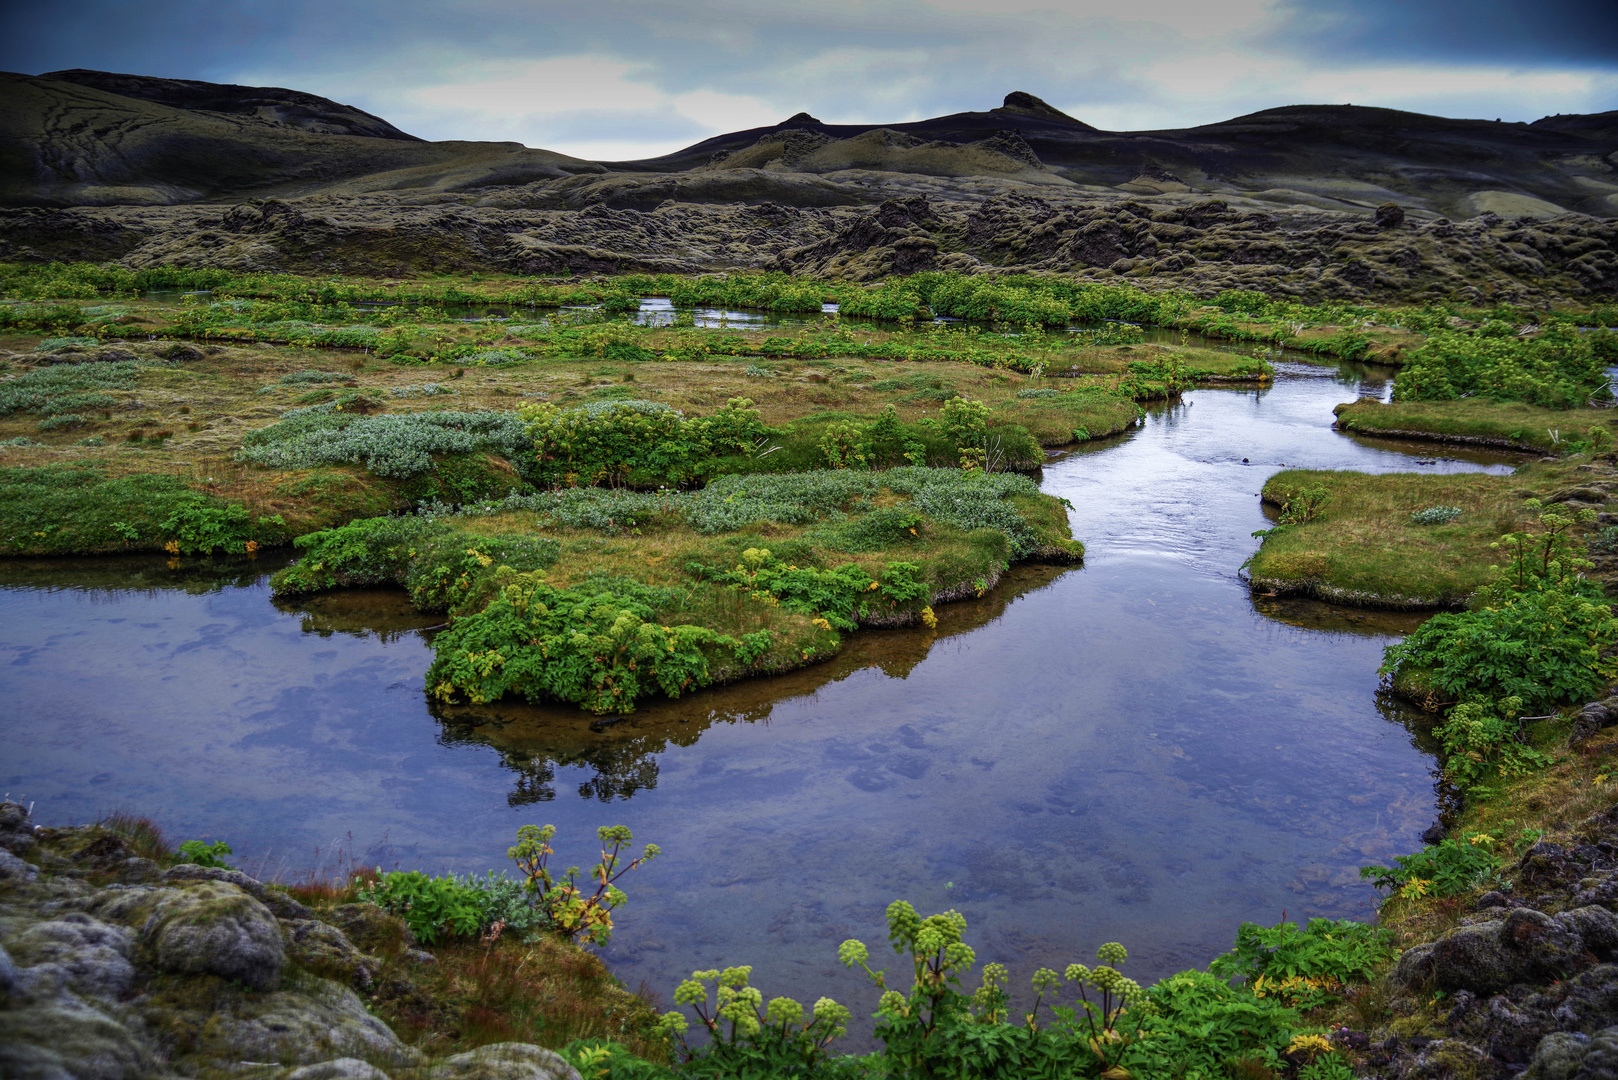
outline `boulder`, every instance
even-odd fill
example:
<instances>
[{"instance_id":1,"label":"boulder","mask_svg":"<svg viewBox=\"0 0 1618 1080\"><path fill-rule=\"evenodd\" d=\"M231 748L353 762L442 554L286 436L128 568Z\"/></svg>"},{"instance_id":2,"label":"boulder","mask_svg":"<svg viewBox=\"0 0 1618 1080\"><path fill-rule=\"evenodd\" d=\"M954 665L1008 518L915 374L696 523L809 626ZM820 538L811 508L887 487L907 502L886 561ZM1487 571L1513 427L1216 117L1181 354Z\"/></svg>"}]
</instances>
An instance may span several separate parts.
<instances>
[{"instance_id":1,"label":"boulder","mask_svg":"<svg viewBox=\"0 0 1618 1080\"><path fill-rule=\"evenodd\" d=\"M18 964L31 968L40 965L54 965L61 969L63 981L78 994L116 1000L127 993L135 978L135 970L130 961L133 934L126 928L106 923L82 913L68 913L57 919L36 923L7 939L6 946Z\"/></svg>"},{"instance_id":2,"label":"boulder","mask_svg":"<svg viewBox=\"0 0 1618 1080\"><path fill-rule=\"evenodd\" d=\"M19 1005L13 1000L11 1008L0 1010L0 1075L10 1080L142 1080L157 1073L150 1053L128 1028L69 994L53 994Z\"/></svg>"},{"instance_id":3,"label":"boulder","mask_svg":"<svg viewBox=\"0 0 1618 1080\"><path fill-rule=\"evenodd\" d=\"M282 1080L389 1080L386 1074L374 1066L356 1058L346 1057L299 1067L285 1074Z\"/></svg>"},{"instance_id":4,"label":"boulder","mask_svg":"<svg viewBox=\"0 0 1618 1080\"><path fill-rule=\"evenodd\" d=\"M292 1066L310 1065L345 1057L358 1058L382 1066L419 1066L424 1060L420 1052L406 1045L379 1019L369 1013L364 1002L349 989L324 978L303 980L297 989L217 1000L210 1010L175 1010L162 1019L165 1029L186 1031L192 1055L197 1060L278 1062Z\"/></svg>"},{"instance_id":5,"label":"boulder","mask_svg":"<svg viewBox=\"0 0 1618 1080\"><path fill-rule=\"evenodd\" d=\"M205 882L171 892L157 905L142 934L151 947L157 967L176 974L211 974L238 981L258 991L268 989L276 984L285 955L280 926L266 907L236 886L223 882Z\"/></svg>"},{"instance_id":6,"label":"boulder","mask_svg":"<svg viewBox=\"0 0 1618 1080\"><path fill-rule=\"evenodd\" d=\"M1555 1032L1543 1037L1524 1076L1528 1080L1618 1080L1618 1027L1609 1027L1590 1036L1575 1032Z\"/></svg>"},{"instance_id":7,"label":"boulder","mask_svg":"<svg viewBox=\"0 0 1618 1080\"><path fill-rule=\"evenodd\" d=\"M27 809L18 803L7 800L0 803L0 848L17 855L24 854L37 843L34 827L30 821Z\"/></svg>"},{"instance_id":8,"label":"boulder","mask_svg":"<svg viewBox=\"0 0 1618 1080\"><path fill-rule=\"evenodd\" d=\"M1562 978L1586 963L1587 946L1580 929L1588 929L1599 946L1618 940L1618 924L1604 908L1583 908L1574 918L1552 917L1528 908L1511 909L1503 919L1458 927L1436 941L1405 950L1393 975L1397 981L1414 986L1427 985L1450 992L1468 990L1480 995L1494 994L1516 983L1546 981ZM1604 911L1606 918L1593 914Z\"/></svg>"},{"instance_id":9,"label":"boulder","mask_svg":"<svg viewBox=\"0 0 1618 1080\"><path fill-rule=\"evenodd\" d=\"M1406 215L1404 209L1395 202L1386 202L1377 207L1374 217L1374 224L1379 229L1391 229L1396 228L1404 224Z\"/></svg>"},{"instance_id":10,"label":"boulder","mask_svg":"<svg viewBox=\"0 0 1618 1080\"><path fill-rule=\"evenodd\" d=\"M528 1044L516 1043L491 1044L450 1057L423 1072L423 1080L582 1080L579 1073L559 1055L552 1051Z\"/></svg>"},{"instance_id":11,"label":"boulder","mask_svg":"<svg viewBox=\"0 0 1618 1080\"><path fill-rule=\"evenodd\" d=\"M278 889L271 888L239 870L203 866L188 863L175 866L163 873L162 880L171 884L195 881L216 881L232 884L263 904L278 918L304 920L313 918L314 914L310 909Z\"/></svg>"},{"instance_id":12,"label":"boulder","mask_svg":"<svg viewBox=\"0 0 1618 1080\"><path fill-rule=\"evenodd\" d=\"M38 875L38 869L17 856L8 850L0 849L0 881L34 881Z\"/></svg>"}]
</instances>

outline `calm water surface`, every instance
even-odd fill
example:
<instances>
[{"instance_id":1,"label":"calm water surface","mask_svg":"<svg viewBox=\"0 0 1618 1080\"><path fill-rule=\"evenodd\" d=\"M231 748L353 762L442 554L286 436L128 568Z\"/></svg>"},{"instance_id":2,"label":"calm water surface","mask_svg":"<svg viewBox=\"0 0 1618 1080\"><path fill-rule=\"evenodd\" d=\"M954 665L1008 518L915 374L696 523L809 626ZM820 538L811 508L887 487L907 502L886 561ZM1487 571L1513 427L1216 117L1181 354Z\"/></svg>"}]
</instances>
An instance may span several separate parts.
<instances>
[{"instance_id":1,"label":"calm water surface","mask_svg":"<svg viewBox=\"0 0 1618 1080\"><path fill-rule=\"evenodd\" d=\"M560 863L588 863L594 827L622 822L665 855L624 882L632 899L605 957L626 982L667 993L691 968L750 963L764 991L871 1004L833 955L844 937L882 941L882 910L894 898L966 914L980 959L1005 961L1017 975L1090 957L1102 941L1123 940L1142 980L1205 961L1228 945L1238 921L1368 914L1371 898L1355 867L1412 850L1434 814L1431 765L1406 718L1375 694L1381 647L1414 625L1412 618L1253 598L1237 574L1265 521L1256 492L1280 467L1508 471L1508 458L1349 438L1329 429L1333 403L1387 391L1387 371L1285 364L1273 389L1197 391L1127 435L1067 455L1046 468L1044 489L1072 501L1073 531L1090 549L1082 569L1018 569L992 597L940 609L940 631L862 632L835 661L778 679L716 689L603 726L582 713L509 705L433 713L421 691L431 625L393 593L345 593L286 608L271 602L263 575L273 564L177 567L148 557L0 564L0 784L50 822L81 821L118 807L159 818L175 838L227 838L248 870L291 876L346 860L443 872L499 867L518 824L555 822Z\"/></svg>"}]
</instances>

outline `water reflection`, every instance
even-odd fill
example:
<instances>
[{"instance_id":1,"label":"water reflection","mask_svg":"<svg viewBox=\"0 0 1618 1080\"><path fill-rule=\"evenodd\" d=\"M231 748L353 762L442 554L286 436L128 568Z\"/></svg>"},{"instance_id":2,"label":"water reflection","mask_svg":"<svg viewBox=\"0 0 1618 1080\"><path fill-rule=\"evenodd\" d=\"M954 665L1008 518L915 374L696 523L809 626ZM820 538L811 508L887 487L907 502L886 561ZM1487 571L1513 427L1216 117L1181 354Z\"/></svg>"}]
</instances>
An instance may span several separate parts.
<instances>
[{"instance_id":1,"label":"water reflection","mask_svg":"<svg viewBox=\"0 0 1618 1080\"><path fill-rule=\"evenodd\" d=\"M715 724L767 724L776 708L785 702L805 698L868 668L896 681L906 679L937 643L991 624L1022 597L1048 585L1068 571L1066 567L1030 566L1012 568L995 591L986 597L939 607L937 632L919 628L857 633L832 660L767 680L749 680L677 699L649 701L628 718L591 718L574 709L507 701L484 705L429 704L430 711L444 726L444 745L486 745L498 751L501 764L518 776L507 803L514 806L554 800L558 766L588 769L591 775L577 783L578 796L607 803L656 787L659 774L657 758L671 747L690 747ZM919 779L914 760L900 757L867 767L856 787L885 786L889 773Z\"/></svg>"}]
</instances>

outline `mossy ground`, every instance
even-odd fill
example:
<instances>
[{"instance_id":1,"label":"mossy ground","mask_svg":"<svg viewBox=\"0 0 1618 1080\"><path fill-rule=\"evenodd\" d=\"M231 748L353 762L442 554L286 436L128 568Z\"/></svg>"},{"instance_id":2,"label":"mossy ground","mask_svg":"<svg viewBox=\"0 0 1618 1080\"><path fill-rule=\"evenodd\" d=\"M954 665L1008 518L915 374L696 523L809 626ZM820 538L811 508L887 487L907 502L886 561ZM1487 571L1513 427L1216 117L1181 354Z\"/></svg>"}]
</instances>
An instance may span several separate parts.
<instances>
[{"instance_id":1,"label":"mossy ground","mask_svg":"<svg viewBox=\"0 0 1618 1080\"><path fill-rule=\"evenodd\" d=\"M1365 399L1337 407L1338 427L1369 435L1427 438L1440 442L1466 443L1563 454L1573 445L1612 446L1616 429L1612 410L1596 409L1554 410L1517 402L1494 402L1478 399L1447 401L1381 403Z\"/></svg>"}]
</instances>

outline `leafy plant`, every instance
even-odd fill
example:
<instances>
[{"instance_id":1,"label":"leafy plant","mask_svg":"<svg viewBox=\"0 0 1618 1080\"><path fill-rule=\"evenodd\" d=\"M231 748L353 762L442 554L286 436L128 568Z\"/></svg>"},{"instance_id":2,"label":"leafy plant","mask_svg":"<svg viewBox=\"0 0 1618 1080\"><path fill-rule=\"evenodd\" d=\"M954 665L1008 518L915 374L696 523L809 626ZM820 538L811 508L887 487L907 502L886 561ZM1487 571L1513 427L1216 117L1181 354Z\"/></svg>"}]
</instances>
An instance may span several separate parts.
<instances>
[{"instance_id":1,"label":"leafy plant","mask_svg":"<svg viewBox=\"0 0 1618 1080\"><path fill-rule=\"evenodd\" d=\"M932 591L920 577L921 567L911 562L890 562L878 579L851 562L829 570L786 563L766 548L749 548L742 553L742 562L729 571L694 563L688 568L693 574L723 583L761 599L779 603L784 608L818 616L840 630L854 630L859 620L880 612L928 606Z\"/></svg>"},{"instance_id":2,"label":"leafy plant","mask_svg":"<svg viewBox=\"0 0 1618 1080\"><path fill-rule=\"evenodd\" d=\"M768 643L768 630L739 640L693 624L670 626L654 622L650 606L635 596L607 591L590 594L558 589L525 577L500 587L486 609L459 617L434 643L436 656L425 677L432 694L445 702L461 697L482 704L511 693L536 701L551 699L573 702L594 713L631 712L638 698L658 689L672 698L711 682L711 652L760 654Z\"/></svg>"},{"instance_id":3,"label":"leafy plant","mask_svg":"<svg viewBox=\"0 0 1618 1080\"><path fill-rule=\"evenodd\" d=\"M1487 794L1490 790L1482 781L1494 777L1505 779L1521 776L1550 764L1550 757L1523 743L1520 716L1522 701L1512 696L1497 703L1475 700L1458 703L1450 712L1444 724L1434 730L1440 742L1445 775L1458 787L1474 795Z\"/></svg>"},{"instance_id":4,"label":"leafy plant","mask_svg":"<svg viewBox=\"0 0 1618 1080\"><path fill-rule=\"evenodd\" d=\"M596 886L588 895L578 884L579 867L573 867L560 876L553 876L547 865L549 856L555 853L548 843L556 831L555 827L526 825L518 828L518 843L508 850L508 856L516 862L534 899L534 903L555 930L568 939L581 936L596 944L606 944L612 933L614 912L628 900L615 883L629 872L654 859L660 852L656 844L647 844L641 856L619 866L624 849L634 839L627 826L605 826L596 830L601 846L601 860L591 869L590 878Z\"/></svg>"},{"instance_id":5,"label":"leafy plant","mask_svg":"<svg viewBox=\"0 0 1618 1080\"><path fill-rule=\"evenodd\" d=\"M1466 832L1459 838L1451 837L1411 855L1394 857L1394 866L1362 866L1359 871L1361 878L1371 881L1377 889L1393 891L1405 899L1417 899L1429 896L1441 898L1462 894L1496 879L1498 871L1497 860L1491 850L1497 839L1482 832Z\"/></svg>"},{"instance_id":6,"label":"leafy plant","mask_svg":"<svg viewBox=\"0 0 1618 1080\"><path fill-rule=\"evenodd\" d=\"M224 860L224 856L233 854L233 850L227 842L220 840L210 844L197 840L189 840L179 844L178 855L181 862L212 868L229 869L228 865Z\"/></svg>"},{"instance_id":7,"label":"leafy plant","mask_svg":"<svg viewBox=\"0 0 1618 1080\"><path fill-rule=\"evenodd\" d=\"M507 459L521 472L530 465L529 442L520 419L515 414L498 412L427 412L390 415L354 415L336 411L333 403L287 411L277 423L246 433L236 460L282 469L303 469L325 464L363 464L375 475L403 479L429 472L434 469L434 457L491 450Z\"/></svg>"},{"instance_id":8,"label":"leafy plant","mask_svg":"<svg viewBox=\"0 0 1618 1080\"><path fill-rule=\"evenodd\" d=\"M1450 506L1435 506L1412 512L1411 521L1418 525L1438 525L1449 524L1461 516L1462 512L1461 508Z\"/></svg>"},{"instance_id":9,"label":"leafy plant","mask_svg":"<svg viewBox=\"0 0 1618 1080\"><path fill-rule=\"evenodd\" d=\"M431 877L418 871L384 872L378 870L374 883L366 884L363 878L356 878L358 900L372 903L404 918L415 936L424 943L433 944L440 935L468 937L476 936L484 925L482 906L477 892L463 885L452 876Z\"/></svg>"},{"instance_id":10,"label":"leafy plant","mask_svg":"<svg viewBox=\"0 0 1618 1080\"><path fill-rule=\"evenodd\" d=\"M660 402L629 400L602 401L563 410L551 402L523 406L519 411L536 451L539 476L562 483L685 483L709 471L715 458L749 451L765 430L750 400L736 397L710 417L687 418L680 412Z\"/></svg>"},{"instance_id":11,"label":"leafy plant","mask_svg":"<svg viewBox=\"0 0 1618 1080\"><path fill-rule=\"evenodd\" d=\"M1355 921L1315 918L1302 929L1287 921L1268 928L1246 921L1238 929L1234 948L1210 962L1209 972L1221 978L1241 978L1257 998L1278 997L1288 1005L1307 1010L1326 1003L1347 983L1369 981L1377 972L1379 966L1394 955L1388 931Z\"/></svg>"},{"instance_id":12,"label":"leafy plant","mask_svg":"<svg viewBox=\"0 0 1618 1080\"><path fill-rule=\"evenodd\" d=\"M740 966L717 970L696 971L675 990L675 1002L690 1007L710 1039L706 1046L694 1050L683 1037L689 1025L682 1014L674 1010L661 1017L660 1028L679 1041L684 1060L680 1075L786 1077L819 1074L817 1067L826 1059L828 1044L846 1034L851 1011L829 998L820 997L809 1014L794 998L776 997L765 1004L761 991L748 985L752 967ZM707 983L715 984L714 998L710 1000Z\"/></svg>"}]
</instances>

